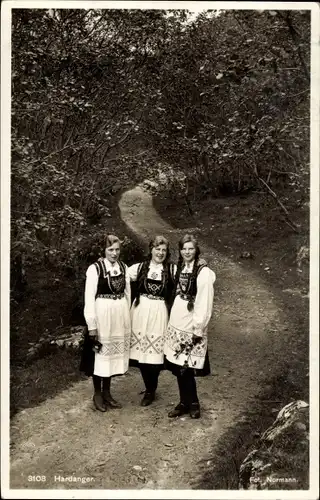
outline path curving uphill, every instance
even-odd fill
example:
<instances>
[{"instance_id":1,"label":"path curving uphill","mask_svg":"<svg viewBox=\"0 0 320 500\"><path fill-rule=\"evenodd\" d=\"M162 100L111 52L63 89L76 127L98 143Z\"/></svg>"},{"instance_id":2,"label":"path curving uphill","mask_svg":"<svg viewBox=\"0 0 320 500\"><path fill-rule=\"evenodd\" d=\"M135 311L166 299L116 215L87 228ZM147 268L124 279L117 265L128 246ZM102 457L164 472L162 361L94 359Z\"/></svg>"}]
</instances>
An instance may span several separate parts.
<instances>
[{"instance_id":1,"label":"path curving uphill","mask_svg":"<svg viewBox=\"0 0 320 500\"><path fill-rule=\"evenodd\" d=\"M198 380L198 391L202 409L202 419L194 421L187 416L173 421L167 418L167 413L178 400L176 381L170 373L161 374L156 402L151 407L141 408L139 404L143 387L138 370L132 369L126 375L116 378L113 383L114 392L123 405L123 410L113 410L103 413L92 411L92 395L91 380L81 381L39 406L21 411L11 421L11 488L75 489L192 489L196 485L200 472L199 461L212 456L212 447L227 429L235 424L241 412L250 405L250 401L257 393L264 378L280 369L290 329L288 320L277 306L276 299L261 278L203 244L200 237L202 252L217 276L214 312L209 328L209 346L212 375ZM175 249L183 231L176 230L163 220L153 207L152 195L141 185L122 194L119 204L122 218L129 228L146 243L156 234L167 236ZM40 481L28 481L28 475L46 477ZM76 482L75 478L88 478L87 482Z\"/></svg>"}]
</instances>

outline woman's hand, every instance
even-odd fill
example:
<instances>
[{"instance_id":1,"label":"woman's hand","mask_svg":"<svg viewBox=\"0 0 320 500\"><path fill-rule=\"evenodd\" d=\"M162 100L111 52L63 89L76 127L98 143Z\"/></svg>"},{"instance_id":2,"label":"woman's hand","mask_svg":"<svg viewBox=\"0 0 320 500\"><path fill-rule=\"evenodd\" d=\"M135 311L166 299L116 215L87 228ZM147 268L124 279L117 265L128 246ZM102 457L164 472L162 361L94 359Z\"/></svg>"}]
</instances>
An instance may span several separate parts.
<instances>
[{"instance_id":1,"label":"woman's hand","mask_svg":"<svg viewBox=\"0 0 320 500\"><path fill-rule=\"evenodd\" d=\"M203 337L198 335L193 334L192 337L192 344L195 345L199 344L202 340Z\"/></svg>"},{"instance_id":2,"label":"woman's hand","mask_svg":"<svg viewBox=\"0 0 320 500\"><path fill-rule=\"evenodd\" d=\"M102 346L101 342L98 341L98 330L96 329L92 329L94 330L88 330L89 336L92 341L92 349L95 353L99 353L102 347Z\"/></svg>"},{"instance_id":3,"label":"woman's hand","mask_svg":"<svg viewBox=\"0 0 320 500\"><path fill-rule=\"evenodd\" d=\"M96 337L98 336L98 332L97 329L92 329L94 330L89 330L88 333L90 337Z\"/></svg>"},{"instance_id":4,"label":"woman's hand","mask_svg":"<svg viewBox=\"0 0 320 500\"><path fill-rule=\"evenodd\" d=\"M203 337L203 333L201 329L202 328L197 328L197 327L193 325L192 330L194 331L192 332L193 338L201 338Z\"/></svg>"}]
</instances>

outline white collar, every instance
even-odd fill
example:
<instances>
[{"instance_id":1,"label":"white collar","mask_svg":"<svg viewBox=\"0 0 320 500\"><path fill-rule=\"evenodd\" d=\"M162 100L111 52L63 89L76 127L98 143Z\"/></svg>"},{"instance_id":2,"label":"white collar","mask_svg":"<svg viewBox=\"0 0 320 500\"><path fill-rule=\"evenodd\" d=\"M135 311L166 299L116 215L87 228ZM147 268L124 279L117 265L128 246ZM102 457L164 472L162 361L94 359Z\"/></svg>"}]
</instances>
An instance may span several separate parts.
<instances>
[{"instance_id":1,"label":"white collar","mask_svg":"<svg viewBox=\"0 0 320 500\"><path fill-rule=\"evenodd\" d=\"M185 263L183 270L186 271L192 272L195 260L194 262L194 260L188 263Z\"/></svg>"},{"instance_id":2,"label":"white collar","mask_svg":"<svg viewBox=\"0 0 320 500\"><path fill-rule=\"evenodd\" d=\"M107 258L104 258L104 261L107 271L111 269L114 270L118 270L119 268L119 264L117 260L115 263L111 263Z\"/></svg>"},{"instance_id":3,"label":"white collar","mask_svg":"<svg viewBox=\"0 0 320 500\"><path fill-rule=\"evenodd\" d=\"M153 268L154 270L158 270L163 269L163 264L161 263L155 263L155 262L151 260L150 263L149 267L150 269Z\"/></svg>"}]
</instances>

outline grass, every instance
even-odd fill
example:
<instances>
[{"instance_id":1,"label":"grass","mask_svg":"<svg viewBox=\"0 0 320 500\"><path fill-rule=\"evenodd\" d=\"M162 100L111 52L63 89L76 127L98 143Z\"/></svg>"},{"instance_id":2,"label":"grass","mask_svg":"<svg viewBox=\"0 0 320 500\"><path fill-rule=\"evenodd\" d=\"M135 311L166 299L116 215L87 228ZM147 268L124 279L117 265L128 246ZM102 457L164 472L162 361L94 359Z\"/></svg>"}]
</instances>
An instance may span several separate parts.
<instances>
[{"instance_id":1,"label":"grass","mask_svg":"<svg viewBox=\"0 0 320 500\"><path fill-rule=\"evenodd\" d=\"M74 383L85 378L79 371L80 356L72 350L62 349L57 349L40 359L36 359L28 365L16 363L11 369L10 374L10 388L11 416L14 416L17 412L30 407L36 406L47 399L53 397L61 391L69 387Z\"/></svg>"},{"instance_id":2,"label":"grass","mask_svg":"<svg viewBox=\"0 0 320 500\"><path fill-rule=\"evenodd\" d=\"M236 426L228 430L214 446L212 452L212 466L208 467L206 463L202 463L202 478L195 487L199 489L239 489L239 472L242 462L250 452L258 446L260 436L274 421L279 410L285 405L297 399L308 401L308 390L306 390L306 381L301 379L292 380L292 366L287 366L283 372L265 381L265 388L251 403L250 408L239 416L239 421ZM283 465L285 472L284 476L288 475L298 478L300 483L299 489L308 489L308 450L299 450L294 460L291 456ZM285 488L281 484L281 489L291 489L290 483L286 483ZM286 456L282 453L282 459Z\"/></svg>"}]
</instances>

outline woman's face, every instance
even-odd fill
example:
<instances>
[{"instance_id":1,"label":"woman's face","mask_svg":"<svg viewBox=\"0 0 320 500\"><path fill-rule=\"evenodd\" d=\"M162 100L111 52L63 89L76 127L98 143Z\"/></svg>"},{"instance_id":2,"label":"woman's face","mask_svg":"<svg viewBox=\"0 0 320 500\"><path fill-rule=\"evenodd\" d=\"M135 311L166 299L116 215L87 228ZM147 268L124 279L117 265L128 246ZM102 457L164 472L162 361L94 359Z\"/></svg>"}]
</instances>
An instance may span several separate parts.
<instances>
[{"instance_id":1,"label":"woman's face","mask_svg":"<svg viewBox=\"0 0 320 500\"><path fill-rule=\"evenodd\" d=\"M192 242L188 242L184 244L182 249L181 252L182 257L184 261L184 262L188 263L193 261L195 257L196 252L196 248L194 244Z\"/></svg>"},{"instance_id":2,"label":"woman's face","mask_svg":"<svg viewBox=\"0 0 320 500\"><path fill-rule=\"evenodd\" d=\"M158 264L163 262L165 259L167 255L167 246L164 244L162 244L152 248L151 253L152 259L154 262Z\"/></svg>"},{"instance_id":3,"label":"woman's face","mask_svg":"<svg viewBox=\"0 0 320 500\"><path fill-rule=\"evenodd\" d=\"M112 263L114 263L118 260L120 253L120 246L119 242L115 242L114 244L109 247L106 248L105 251L106 258Z\"/></svg>"}]
</instances>

